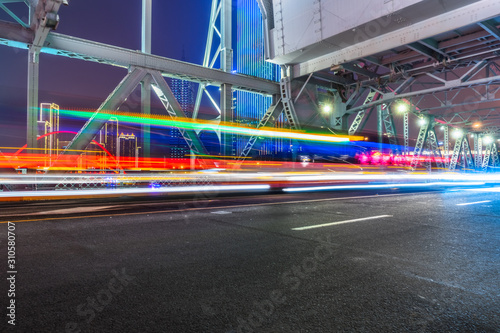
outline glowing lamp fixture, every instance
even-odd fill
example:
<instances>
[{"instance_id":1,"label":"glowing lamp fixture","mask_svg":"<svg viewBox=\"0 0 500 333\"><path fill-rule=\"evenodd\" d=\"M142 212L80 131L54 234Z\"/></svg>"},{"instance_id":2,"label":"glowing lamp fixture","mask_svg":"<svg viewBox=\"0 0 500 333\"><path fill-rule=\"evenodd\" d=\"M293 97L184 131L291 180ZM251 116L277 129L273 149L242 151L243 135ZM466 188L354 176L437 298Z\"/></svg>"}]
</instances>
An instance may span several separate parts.
<instances>
[{"instance_id":1,"label":"glowing lamp fixture","mask_svg":"<svg viewBox=\"0 0 500 333\"><path fill-rule=\"evenodd\" d=\"M331 105L326 104L322 106L322 109L324 113L329 113L333 110L332 109Z\"/></svg>"},{"instance_id":2,"label":"glowing lamp fixture","mask_svg":"<svg viewBox=\"0 0 500 333\"><path fill-rule=\"evenodd\" d=\"M461 138L464 134L464 132L460 129L455 129L452 133L452 137L456 139Z\"/></svg>"},{"instance_id":3,"label":"glowing lamp fixture","mask_svg":"<svg viewBox=\"0 0 500 333\"><path fill-rule=\"evenodd\" d=\"M490 136L485 136L483 139L483 143L486 145L488 145L492 143L493 142L493 138Z\"/></svg>"},{"instance_id":4,"label":"glowing lamp fixture","mask_svg":"<svg viewBox=\"0 0 500 333\"><path fill-rule=\"evenodd\" d=\"M475 128L477 128L481 127L481 123L479 122L477 122L473 124L474 129Z\"/></svg>"},{"instance_id":5,"label":"glowing lamp fixture","mask_svg":"<svg viewBox=\"0 0 500 333\"><path fill-rule=\"evenodd\" d=\"M427 124L427 119L425 118L419 118L418 123L420 126L423 126Z\"/></svg>"},{"instance_id":6,"label":"glowing lamp fixture","mask_svg":"<svg viewBox=\"0 0 500 333\"><path fill-rule=\"evenodd\" d=\"M409 105L407 103L403 102L399 102L396 106L396 110L400 113L405 113L409 111Z\"/></svg>"}]
</instances>

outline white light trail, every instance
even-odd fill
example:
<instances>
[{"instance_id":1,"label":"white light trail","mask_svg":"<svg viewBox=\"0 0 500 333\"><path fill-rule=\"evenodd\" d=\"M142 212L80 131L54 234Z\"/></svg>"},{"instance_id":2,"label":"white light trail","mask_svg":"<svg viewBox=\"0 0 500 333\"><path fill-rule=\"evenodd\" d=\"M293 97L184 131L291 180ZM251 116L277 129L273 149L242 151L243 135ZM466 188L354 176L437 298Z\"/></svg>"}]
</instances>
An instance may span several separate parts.
<instances>
[{"instance_id":1,"label":"white light trail","mask_svg":"<svg viewBox=\"0 0 500 333\"><path fill-rule=\"evenodd\" d=\"M49 190L41 191L22 191L0 192L0 198L33 197L64 197L87 196L99 196L127 194L149 194L172 193L210 192L229 191L267 190L269 190L270 185L218 185L213 186L184 186L174 187L152 188L141 188L119 189L81 190L69 190L53 191Z\"/></svg>"},{"instance_id":2,"label":"white light trail","mask_svg":"<svg viewBox=\"0 0 500 333\"><path fill-rule=\"evenodd\" d=\"M466 182L456 183L438 182L433 183L420 183L388 184L366 185L350 185L326 186L310 187L306 187L286 188L282 190L285 192L294 192L317 191L337 190L354 189L372 189L389 188L412 187L420 187L449 186L479 186L485 184L482 182Z\"/></svg>"}]
</instances>

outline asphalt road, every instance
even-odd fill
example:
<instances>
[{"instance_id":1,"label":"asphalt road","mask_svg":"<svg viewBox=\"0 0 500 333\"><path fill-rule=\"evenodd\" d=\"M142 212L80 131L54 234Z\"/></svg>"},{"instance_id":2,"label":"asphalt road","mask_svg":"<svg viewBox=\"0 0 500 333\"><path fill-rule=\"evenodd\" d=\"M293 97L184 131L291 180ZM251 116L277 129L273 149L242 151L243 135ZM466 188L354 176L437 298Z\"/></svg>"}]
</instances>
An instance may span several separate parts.
<instances>
[{"instance_id":1,"label":"asphalt road","mask_svg":"<svg viewBox=\"0 0 500 333\"><path fill-rule=\"evenodd\" d=\"M4 312L0 332L339 332L500 332L500 310L500 190L484 189L480 191L465 190L418 192L389 190L376 192L337 192L227 197L166 198L22 203L0 205L0 258L2 262L0 304ZM7 273L7 247L9 223L15 235L15 274ZM9 324L9 305L15 299L15 326ZM14 275L14 296L8 294L11 289Z\"/></svg>"}]
</instances>

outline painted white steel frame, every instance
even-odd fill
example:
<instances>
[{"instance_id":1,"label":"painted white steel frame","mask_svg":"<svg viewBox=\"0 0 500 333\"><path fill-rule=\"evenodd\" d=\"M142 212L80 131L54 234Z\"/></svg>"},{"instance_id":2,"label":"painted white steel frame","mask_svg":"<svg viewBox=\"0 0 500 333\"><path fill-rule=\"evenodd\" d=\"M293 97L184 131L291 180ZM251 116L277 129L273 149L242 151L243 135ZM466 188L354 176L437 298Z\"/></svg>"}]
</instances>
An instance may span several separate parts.
<instances>
[{"instance_id":1,"label":"painted white steel frame","mask_svg":"<svg viewBox=\"0 0 500 333\"><path fill-rule=\"evenodd\" d=\"M401 29L381 35L317 58L312 60L293 65L291 74L293 78L299 77L337 65L343 64L348 62L401 46L403 44L409 44L424 39L429 38L444 32L451 31L467 25L484 21L496 16L500 13L500 2L497 0L483 0L423 21Z\"/></svg>"}]
</instances>

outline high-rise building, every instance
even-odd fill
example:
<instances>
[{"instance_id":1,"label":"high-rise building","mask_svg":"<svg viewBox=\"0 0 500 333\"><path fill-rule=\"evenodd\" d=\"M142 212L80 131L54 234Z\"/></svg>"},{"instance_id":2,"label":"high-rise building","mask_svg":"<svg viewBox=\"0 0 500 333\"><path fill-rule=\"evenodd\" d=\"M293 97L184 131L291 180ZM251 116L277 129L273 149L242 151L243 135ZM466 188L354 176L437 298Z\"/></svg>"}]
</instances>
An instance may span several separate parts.
<instances>
[{"instance_id":1,"label":"high-rise building","mask_svg":"<svg viewBox=\"0 0 500 333\"><path fill-rule=\"evenodd\" d=\"M264 50L264 42L262 18L257 1L253 0L237 0L237 43L235 52L236 64L236 72L275 81L279 81L280 77L280 70L279 66L265 61ZM235 122L248 126L256 127L261 119L272 103L272 98L259 95L247 92L236 91L236 109ZM260 148L260 155L271 155L282 151L283 147L282 140L272 139L269 138L264 140L260 146L255 148ZM241 136L236 136L236 154L240 154L249 138ZM283 125L282 117L277 124L278 127Z\"/></svg>"},{"instance_id":2,"label":"high-rise building","mask_svg":"<svg viewBox=\"0 0 500 333\"><path fill-rule=\"evenodd\" d=\"M121 133L118 137L118 147L119 147L118 151L117 158L122 159L122 157L129 158L134 158L138 157L138 153L137 138L133 133L131 134L127 134Z\"/></svg>"},{"instance_id":3,"label":"high-rise building","mask_svg":"<svg viewBox=\"0 0 500 333\"><path fill-rule=\"evenodd\" d=\"M195 87L193 83L188 81L184 81L179 79L172 79L170 86L173 93L186 117L191 118L194 106L195 96ZM187 158L190 153L190 149L179 130L173 127L169 129L168 149L170 158L175 159L182 159Z\"/></svg>"},{"instance_id":4,"label":"high-rise building","mask_svg":"<svg viewBox=\"0 0 500 333\"><path fill-rule=\"evenodd\" d=\"M118 144L119 130L119 122L117 117L111 117L109 121L103 127L100 132L99 139L99 143L101 143L111 154L115 156L119 156L119 148Z\"/></svg>"},{"instance_id":5,"label":"high-rise building","mask_svg":"<svg viewBox=\"0 0 500 333\"><path fill-rule=\"evenodd\" d=\"M42 153L46 155L50 159L54 155L58 155L59 139L59 133L57 133L59 130L59 105L52 103L41 103L40 108L38 124L38 137L45 136L38 140L38 148L40 148ZM55 134L46 135L50 133L54 133Z\"/></svg>"}]
</instances>

